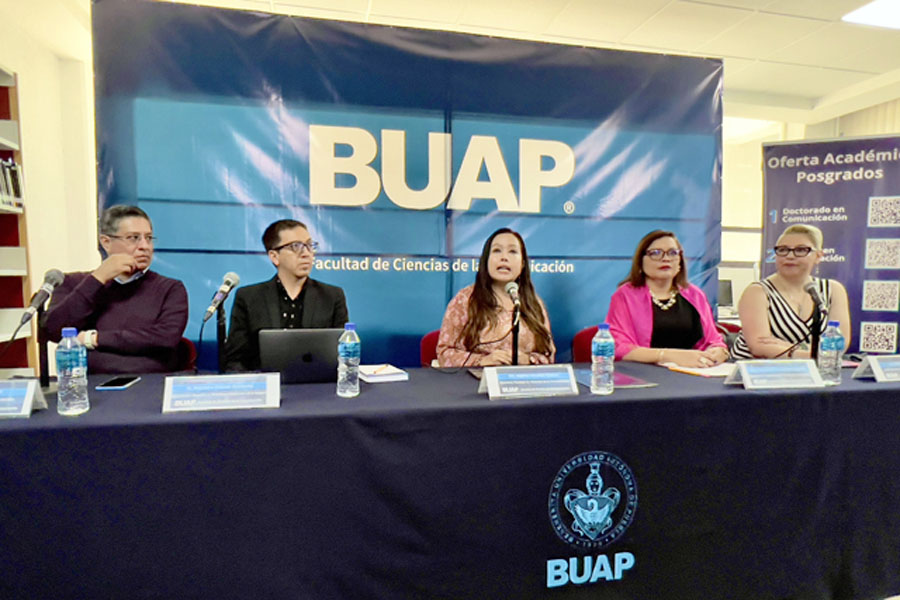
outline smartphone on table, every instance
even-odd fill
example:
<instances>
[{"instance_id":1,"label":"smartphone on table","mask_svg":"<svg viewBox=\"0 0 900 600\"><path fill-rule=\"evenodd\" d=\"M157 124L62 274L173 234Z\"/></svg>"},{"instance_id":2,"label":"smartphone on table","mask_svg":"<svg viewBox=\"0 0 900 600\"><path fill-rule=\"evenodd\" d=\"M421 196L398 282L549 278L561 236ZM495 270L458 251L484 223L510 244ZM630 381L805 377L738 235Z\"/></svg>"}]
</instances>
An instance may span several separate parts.
<instances>
[{"instance_id":1,"label":"smartphone on table","mask_svg":"<svg viewBox=\"0 0 900 600\"><path fill-rule=\"evenodd\" d=\"M97 390L121 390L126 389L141 380L141 376L117 376L101 383L94 388Z\"/></svg>"}]
</instances>

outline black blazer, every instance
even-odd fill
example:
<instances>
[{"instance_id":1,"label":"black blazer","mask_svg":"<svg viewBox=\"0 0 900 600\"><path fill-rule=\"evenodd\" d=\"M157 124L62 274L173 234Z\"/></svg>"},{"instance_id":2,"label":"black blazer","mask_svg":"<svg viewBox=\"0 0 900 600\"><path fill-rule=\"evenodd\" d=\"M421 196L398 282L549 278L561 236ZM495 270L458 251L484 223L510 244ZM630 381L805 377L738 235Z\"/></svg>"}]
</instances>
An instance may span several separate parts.
<instances>
[{"instance_id":1,"label":"black blazer","mask_svg":"<svg viewBox=\"0 0 900 600\"><path fill-rule=\"evenodd\" d=\"M226 368L230 371L244 371L260 369L258 337L259 329L281 328L277 282L274 278L265 282L238 288L231 312L230 328L226 343ZM301 321L301 328L342 328L348 320L348 311L343 290L339 287L330 285L308 278L305 284L305 296Z\"/></svg>"}]
</instances>

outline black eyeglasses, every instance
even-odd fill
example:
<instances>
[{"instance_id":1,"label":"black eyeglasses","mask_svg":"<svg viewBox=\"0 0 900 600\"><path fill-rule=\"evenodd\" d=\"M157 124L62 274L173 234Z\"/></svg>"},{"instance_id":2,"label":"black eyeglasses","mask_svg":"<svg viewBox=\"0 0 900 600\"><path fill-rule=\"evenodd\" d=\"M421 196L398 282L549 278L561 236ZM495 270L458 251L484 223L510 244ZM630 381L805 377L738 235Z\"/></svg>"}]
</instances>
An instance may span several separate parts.
<instances>
[{"instance_id":1,"label":"black eyeglasses","mask_svg":"<svg viewBox=\"0 0 900 600\"><path fill-rule=\"evenodd\" d=\"M308 249L313 254L317 252L319 248L319 243L314 241L306 242L296 241L294 242L290 242L274 248L272 250L276 252L286 248L290 249L294 254L300 255L304 249Z\"/></svg>"},{"instance_id":2,"label":"black eyeglasses","mask_svg":"<svg viewBox=\"0 0 900 600\"><path fill-rule=\"evenodd\" d=\"M675 259L682 255L683 251L680 249L671 249L667 251L661 250L663 249L651 249L646 251L644 254L653 260L658 261L662 261L664 257Z\"/></svg>"},{"instance_id":3,"label":"black eyeglasses","mask_svg":"<svg viewBox=\"0 0 900 600\"><path fill-rule=\"evenodd\" d=\"M810 254L813 249L807 246L799 246L791 248L787 246L782 245L780 246L776 246L772 249L776 255L782 257L788 256L788 254L793 253L795 257L802 258Z\"/></svg>"},{"instance_id":4,"label":"black eyeglasses","mask_svg":"<svg viewBox=\"0 0 900 600\"><path fill-rule=\"evenodd\" d=\"M137 245L143 238L147 243L152 245L158 238L153 236L152 234L130 234L125 236L113 235L106 235L111 238L122 240L131 245Z\"/></svg>"}]
</instances>

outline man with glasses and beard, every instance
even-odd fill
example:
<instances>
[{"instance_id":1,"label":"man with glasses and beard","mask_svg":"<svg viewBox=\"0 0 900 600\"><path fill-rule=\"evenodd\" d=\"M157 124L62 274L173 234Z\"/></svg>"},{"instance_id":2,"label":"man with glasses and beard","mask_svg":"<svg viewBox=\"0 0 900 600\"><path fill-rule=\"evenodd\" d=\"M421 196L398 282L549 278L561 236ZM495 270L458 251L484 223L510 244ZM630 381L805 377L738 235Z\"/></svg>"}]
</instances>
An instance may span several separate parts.
<instances>
[{"instance_id":1,"label":"man with glasses and beard","mask_svg":"<svg viewBox=\"0 0 900 600\"><path fill-rule=\"evenodd\" d=\"M117 205L104 210L99 221L99 242L105 257L98 267L90 272L67 273L63 282L54 292L42 327L51 341L59 342L63 327L76 327L79 331L78 338L88 350L88 368L90 373L128 373L171 372L178 368L177 348L188 319L188 299L186 290L181 281L163 276L149 269L153 258L155 238L150 217L136 206Z\"/></svg>"},{"instance_id":2,"label":"man with glasses and beard","mask_svg":"<svg viewBox=\"0 0 900 600\"><path fill-rule=\"evenodd\" d=\"M260 369L258 333L261 329L283 328L342 328L348 320L348 311L343 289L309 278L319 244L312 240L306 225L296 220L285 219L277 221L268 226L261 238L269 258L276 269L276 275L270 280L238 289L235 296L226 348L226 368L231 371L244 371Z\"/></svg>"}]
</instances>

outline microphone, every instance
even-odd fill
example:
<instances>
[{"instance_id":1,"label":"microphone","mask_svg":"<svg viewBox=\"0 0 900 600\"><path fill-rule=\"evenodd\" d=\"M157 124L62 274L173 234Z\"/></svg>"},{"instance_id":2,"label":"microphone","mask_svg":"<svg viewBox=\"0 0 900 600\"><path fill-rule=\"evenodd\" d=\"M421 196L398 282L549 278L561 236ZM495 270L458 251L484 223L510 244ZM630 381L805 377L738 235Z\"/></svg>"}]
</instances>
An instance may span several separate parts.
<instances>
[{"instance_id":1,"label":"microphone","mask_svg":"<svg viewBox=\"0 0 900 600\"><path fill-rule=\"evenodd\" d=\"M505 289L506 293L510 296L513 301L515 306L520 306L519 290L519 286L516 282L512 281L506 284Z\"/></svg>"},{"instance_id":2,"label":"microphone","mask_svg":"<svg viewBox=\"0 0 900 600\"><path fill-rule=\"evenodd\" d=\"M240 279L239 275L233 272L228 272L224 277L222 284L214 296L208 309L207 309L202 321L204 323L210 319L221 304L227 297L233 288L240 283Z\"/></svg>"},{"instance_id":3,"label":"microphone","mask_svg":"<svg viewBox=\"0 0 900 600\"><path fill-rule=\"evenodd\" d=\"M804 291L810 295L813 301L817 308L821 308L824 304L818 292L817 286L814 282L810 281L804 285Z\"/></svg>"},{"instance_id":4,"label":"microphone","mask_svg":"<svg viewBox=\"0 0 900 600\"><path fill-rule=\"evenodd\" d=\"M62 283L64 279L64 275L59 269L51 269L46 272L41 286L37 292L33 295L29 306L26 310L21 319L20 326L25 324L32 319L35 313L40 309L50 296L56 287Z\"/></svg>"}]
</instances>

